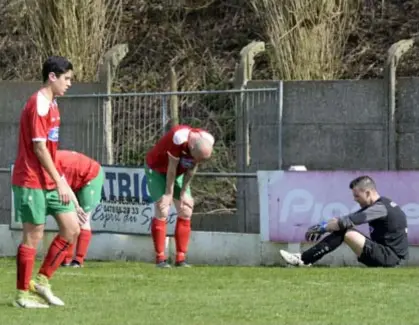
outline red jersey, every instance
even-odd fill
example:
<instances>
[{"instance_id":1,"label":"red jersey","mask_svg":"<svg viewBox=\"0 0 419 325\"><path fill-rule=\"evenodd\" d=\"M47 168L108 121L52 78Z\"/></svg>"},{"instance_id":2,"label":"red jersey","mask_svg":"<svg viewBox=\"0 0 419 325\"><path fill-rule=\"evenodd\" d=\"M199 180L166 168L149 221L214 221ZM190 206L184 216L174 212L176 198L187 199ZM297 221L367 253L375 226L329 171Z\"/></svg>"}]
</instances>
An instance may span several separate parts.
<instances>
[{"instance_id":1,"label":"red jersey","mask_svg":"<svg viewBox=\"0 0 419 325\"><path fill-rule=\"evenodd\" d=\"M56 160L57 164L61 169L69 185L74 192L79 190L98 175L101 167L99 163L83 154L73 151L62 150L58 150L56 156Z\"/></svg>"},{"instance_id":2,"label":"red jersey","mask_svg":"<svg viewBox=\"0 0 419 325\"><path fill-rule=\"evenodd\" d=\"M41 91L38 91L29 98L21 114L17 157L14 165L12 177L12 184L18 186L35 189L43 189L50 190L56 188L56 184L43 167L34 152L33 145L33 141L44 141L53 160L55 163L55 156L58 145L59 139L60 116L56 101L51 101L43 95Z\"/></svg>"},{"instance_id":3,"label":"red jersey","mask_svg":"<svg viewBox=\"0 0 419 325\"><path fill-rule=\"evenodd\" d=\"M168 163L169 160L168 155L169 152L173 157L179 158L179 162L177 170L177 175L181 175L196 165L189 149L188 142L191 131L196 132L200 132L203 136L207 137L213 141L212 136L207 132L201 129L192 128L186 125L179 125L174 127L162 137L152 149L147 153L146 162L149 168L160 173L165 174L167 173Z\"/></svg>"}]
</instances>

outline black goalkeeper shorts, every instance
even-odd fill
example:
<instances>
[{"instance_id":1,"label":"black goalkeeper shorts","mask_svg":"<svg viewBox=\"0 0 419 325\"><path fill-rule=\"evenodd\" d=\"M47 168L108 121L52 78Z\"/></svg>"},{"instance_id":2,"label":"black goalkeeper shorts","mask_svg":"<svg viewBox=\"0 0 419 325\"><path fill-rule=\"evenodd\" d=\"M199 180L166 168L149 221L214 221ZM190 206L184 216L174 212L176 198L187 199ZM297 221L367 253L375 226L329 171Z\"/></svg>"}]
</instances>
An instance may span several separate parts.
<instances>
[{"instance_id":1,"label":"black goalkeeper shorts","mask_svg":"<svg viewBox=\"0 0 419 325\"><path fill-rule=\"evenodd\" d=\"M400 259L392 249L383 245L377 243L366 237L365 245L361 254L358 258L359 262L369 267L396 267L404 263L404 260Z\"/></svg>"}]
</instances>

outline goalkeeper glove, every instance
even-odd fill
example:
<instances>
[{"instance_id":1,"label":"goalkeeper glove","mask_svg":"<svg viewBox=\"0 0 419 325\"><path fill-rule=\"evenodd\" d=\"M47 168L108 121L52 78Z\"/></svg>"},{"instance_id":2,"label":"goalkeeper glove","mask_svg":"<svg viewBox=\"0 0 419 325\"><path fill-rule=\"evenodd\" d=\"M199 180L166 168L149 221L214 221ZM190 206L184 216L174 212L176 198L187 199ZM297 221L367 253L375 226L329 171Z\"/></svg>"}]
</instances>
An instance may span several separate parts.
<instances>
[{"instance_id":1,"label":"goalkeeper glove","mask_svg":"<svg viewBox=\"0 0 419 325\"><path fill-rule=\"evenodd\" d=\"M326 234L327 230L326 231L327 222L325 221L323 222L310 227L307 231L305 235L306 240L309 241L318 241L325 232Z\"/></svg>"}]
</instances>

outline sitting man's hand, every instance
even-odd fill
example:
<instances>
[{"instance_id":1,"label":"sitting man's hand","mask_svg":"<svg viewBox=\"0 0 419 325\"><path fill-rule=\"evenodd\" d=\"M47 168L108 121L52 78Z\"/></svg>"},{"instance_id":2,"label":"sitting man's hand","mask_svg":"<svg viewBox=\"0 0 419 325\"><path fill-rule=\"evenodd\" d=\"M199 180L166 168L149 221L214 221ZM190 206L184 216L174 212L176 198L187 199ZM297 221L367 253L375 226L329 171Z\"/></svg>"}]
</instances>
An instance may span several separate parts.
<instances>
[{"instance_id":1,"label":"sitting man's hand","mask_svg":"<svg viewBox=\"0 0 419 325\"><path fill-rule=\"evenodd\" d=\"M311 226L307 231L305 235L306 240L312 242L318 241L321 237L321 236L327 232L326 228L327 224L327 222L322 222L322 223Z\"/></svg>"}]
</instances>

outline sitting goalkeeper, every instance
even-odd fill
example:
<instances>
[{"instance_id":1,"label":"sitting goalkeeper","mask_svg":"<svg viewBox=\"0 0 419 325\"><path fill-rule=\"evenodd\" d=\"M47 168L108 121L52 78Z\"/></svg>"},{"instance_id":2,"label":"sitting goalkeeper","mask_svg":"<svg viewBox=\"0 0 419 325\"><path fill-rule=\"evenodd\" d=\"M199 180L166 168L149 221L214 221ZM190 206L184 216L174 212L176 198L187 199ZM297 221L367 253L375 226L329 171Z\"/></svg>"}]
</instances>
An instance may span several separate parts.
<instances>
[{"instance_id":1,"label":"sitting goalkeeper","mask_svg":"<svg viewBox=\"0 0 419 325\"><path fill-rule=\"evenodd\" d=\"M373 180L367 176L361 176L351 181L349 186L352 191L354 199L362 207L358 211L339 218L333 218L326 222L310 227L306 233L306 240L311 241L318 241L326 233L330 233L308 250L302 253L290 253L281 249L280 253L286 263L295 266L301 266L313 264L327 254L333 251L344 242L352 249L357 256L359 262L369 267L394 267L404 264L408 258L407 217L400 207L390 199L380 196ZM352 227L365 223L369 224L371 239L366 237Z\"/></svg>"}]
</instances>

